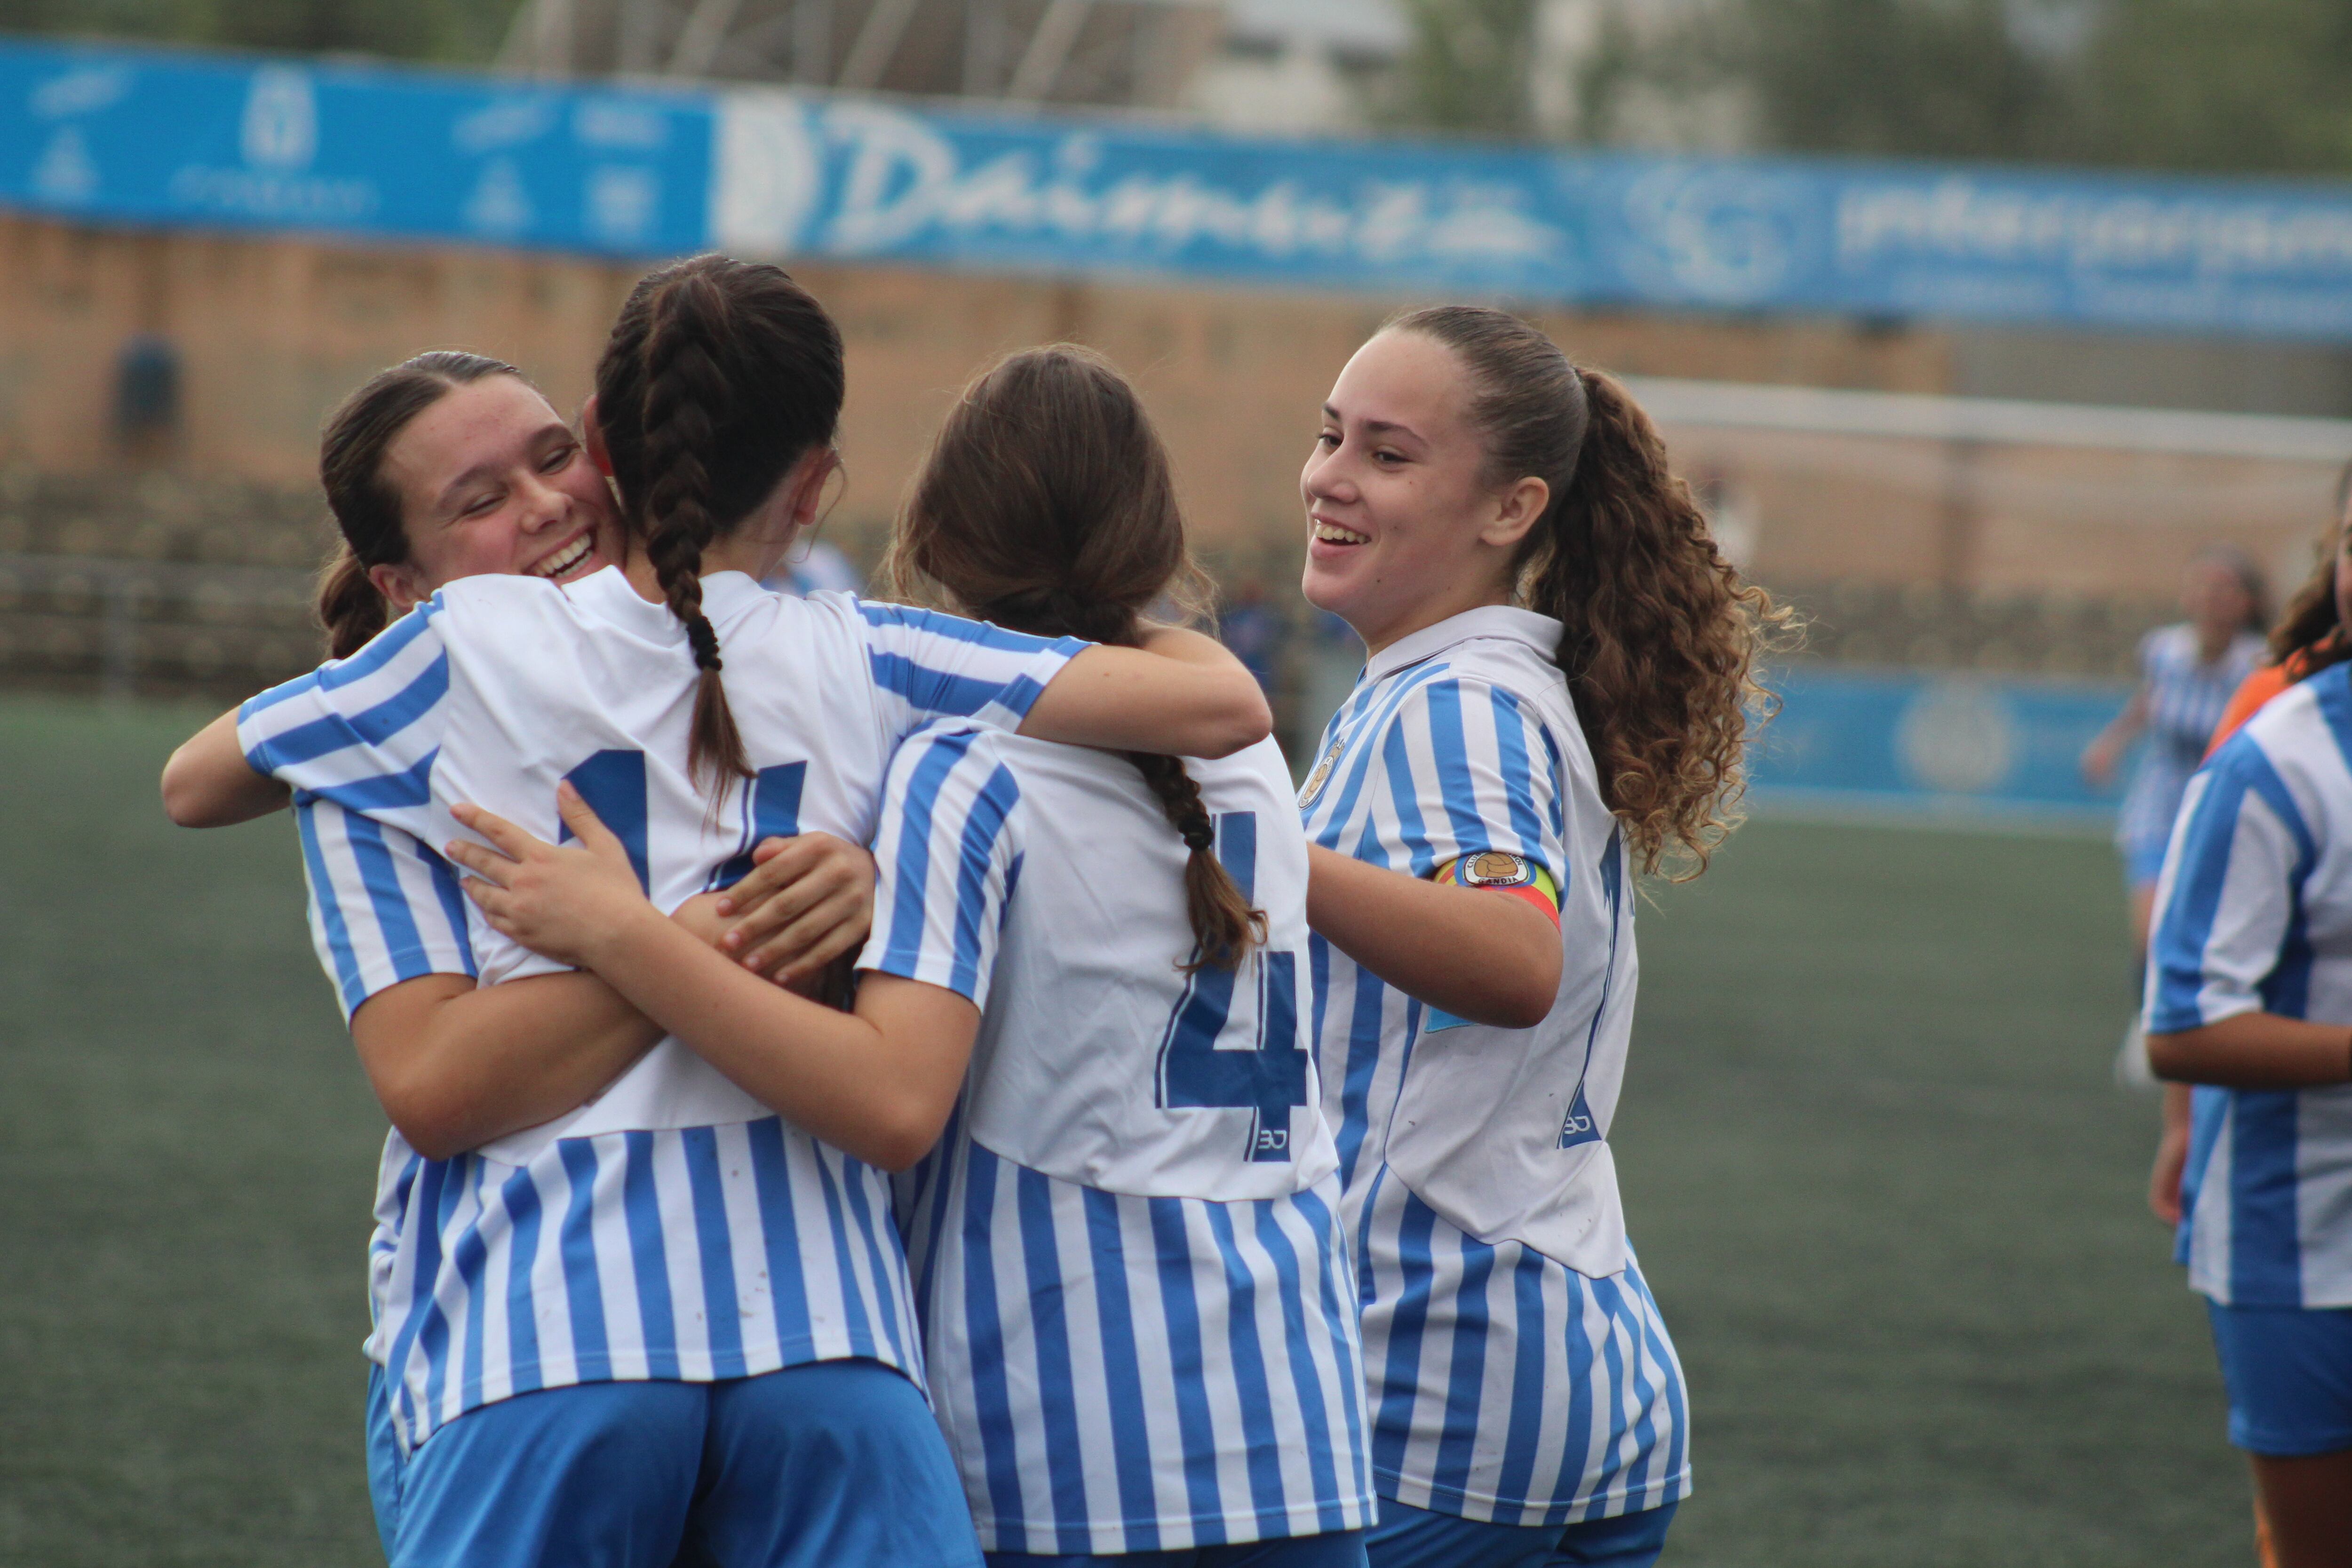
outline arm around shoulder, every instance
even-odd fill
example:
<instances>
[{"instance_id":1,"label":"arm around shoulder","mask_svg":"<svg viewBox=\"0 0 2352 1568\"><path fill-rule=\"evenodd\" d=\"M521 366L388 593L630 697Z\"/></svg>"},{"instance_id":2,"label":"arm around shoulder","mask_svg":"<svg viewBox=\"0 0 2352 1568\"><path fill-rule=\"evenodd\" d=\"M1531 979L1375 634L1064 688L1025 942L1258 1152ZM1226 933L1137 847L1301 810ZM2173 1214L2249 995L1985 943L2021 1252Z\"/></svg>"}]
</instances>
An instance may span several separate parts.
<instances>
[{"instance_id":1,"label":"arm around shoulder","mask_svg":"<svg viewBox=\"0 0 2352 1568\"><path fill-rule=\"evenodd\" d=\"M1262 688L1243 664L1212 637L1181 628L1151 627L1136 649L1096 645L1080 653L1050 682L1030 709L1017 732L1034 738L1107 749L1215 758L1232 754L1266 738L1272 731L1272 713Z\"/></svg>"},{"instance_id":2,"label":"arm around shoulder","mask_svg":"<svg viewBox=\"0 0 2352 1568\"><path fill-rule=\"evenodd\" d=\"M252 768L237 739L238 710L222 714L174 751L163 771L161 788L165 813L175 825L185 827L222 827L264 816L286 806L291 795L286 784Z\"/></svg>"},{"instance_id":3,"label":"arm around shoulder","mask_svg":"<svg viewBox=\"0 0 2352 1568\"><path fill-rule=\"evenodd\" d=\"M509 1133L553 1119L585 1102L656 1044L664 1032L593 973L549 974L480 988L466 974L434 973L397 983L371 996L351 1017L352 1033L362 1064L388 1118L415 1151L428 1159L447 1159Z\"/></svg>"}]
</instances>

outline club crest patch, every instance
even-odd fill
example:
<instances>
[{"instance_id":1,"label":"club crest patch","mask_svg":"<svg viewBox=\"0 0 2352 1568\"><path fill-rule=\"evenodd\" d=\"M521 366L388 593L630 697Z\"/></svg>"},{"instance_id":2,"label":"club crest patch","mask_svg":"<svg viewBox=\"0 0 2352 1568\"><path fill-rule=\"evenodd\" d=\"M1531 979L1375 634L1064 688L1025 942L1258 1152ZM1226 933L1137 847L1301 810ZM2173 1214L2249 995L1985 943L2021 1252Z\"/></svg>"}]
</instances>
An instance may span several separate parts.
<instances>
[{"instance_id":1,"label":"club crest patch","mask_svg":"<svg viewBox=\"0 0 2352 1568\"><path fill-rule=\"evenodd\" d=\"M1343 743L1336 740L1307 778L1300 792L1297 803L1303 807L1311 805L1319 795L1341 753Z\"/></svg>"},{"instance_id":2,"label":"club crest patch","mask_svg":"<svg viewBox=\"0 0 2352 1568\"><path fill-rule=\"evenodd\" d=\"M1489 850L1472 857L1464 869L1462 879L1465 885L1480 888L1509 888L1528 885L1534 880L1535 869L1525 858L1506 852Z\"/></svg>"}]
</instances>

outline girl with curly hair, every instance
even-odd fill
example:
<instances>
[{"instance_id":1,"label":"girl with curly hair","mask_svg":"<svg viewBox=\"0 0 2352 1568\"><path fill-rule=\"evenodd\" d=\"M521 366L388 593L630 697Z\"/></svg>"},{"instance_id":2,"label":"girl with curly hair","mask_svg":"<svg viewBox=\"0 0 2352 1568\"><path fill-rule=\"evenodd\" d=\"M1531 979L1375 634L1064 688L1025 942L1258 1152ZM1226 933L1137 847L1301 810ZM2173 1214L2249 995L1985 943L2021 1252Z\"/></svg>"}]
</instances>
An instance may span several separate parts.
<instances>
[{"instance_id":1,"label":"girl with curly hair","mask_svg":"<svg viewBox=\"0 0 2352 1568\"><path fill-rule=\"evenodd\" d=\"M1347 1223L1355 1240L1381 1521L1369 1543L1377 1567L1654 1562L1689 1479L1683 1379L1667 1331L1627 1243L1607 1136L1622 1079L1634 1000L1633 876L1696 874L1734 823L1743 748L1766 700L1755 663L1789 616L1724 561L1649 420L1616 381L1577 366L1535 328L1497 310L1451 306L1401 314L1362 347L1338 377L1301 481L1312 535L1302 588L1364 638L1369 665L1323 737L1299 796L1314 858L1310 904L1325 1110L1338 1134Z\"/></svg>"}]
</instances>

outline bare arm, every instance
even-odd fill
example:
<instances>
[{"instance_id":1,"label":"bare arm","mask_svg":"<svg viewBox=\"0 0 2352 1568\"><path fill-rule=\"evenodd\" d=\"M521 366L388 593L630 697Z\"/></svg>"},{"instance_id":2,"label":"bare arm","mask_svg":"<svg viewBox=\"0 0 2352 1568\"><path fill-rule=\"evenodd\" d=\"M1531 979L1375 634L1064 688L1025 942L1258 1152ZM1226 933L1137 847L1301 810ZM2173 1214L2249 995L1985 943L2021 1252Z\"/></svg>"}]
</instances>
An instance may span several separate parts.
<instances>
[{"instance_id":1,"label":"bare arm","mask_svg":"<svg viewBox=\"0 0 2352 1568\"><path fill-rule=\"evenodd\" d=\"M1272 716L1263 690L1244 665L1213 638L1181 628L1150 628L1139 648L1091 646L1052 679L1032 707L1017 732L1035 738L1108 749L1216 758L1242 750L1271 734Z\"/></svg>"},{"instance_id":2,"label":"bare arm","mask_svg":"<svg viewBox=\"0 0 2352 1568\"><path fill-rule=\"evenodd\" d=\"M2084 776L2095 785L2105 786L2113 778L2126 749L2146 726L2149 698L2145 683L2137 688L2124 710L2099 732L2083 752L2080 764Z\"/></svg>"},{"instance_id":3,"label":"bare arm","mask_svg":"<svg viewBox=\"0 0 2352 1568\"><path fill-rule=\"evenodd\" d=\"M251 768L236 738L237 710L231 710L211 722L172 753L162 776L162 793L166 814L174 824L186 827L217 827L249 820L286 807L291 794L285 784Z\"/></svg>"},{"instance_id":4,"label":"bare arm","mask_svg":"<svg viewBox=\"0 0 2352 1568\"><path fill-rule=\"evenodd\" d=\"M2151 1171L2149 1195L2150 1211L2166 1225L2177 1225L2182 1216L2181 1188L2190 1135L2190 1091L2188 1086L2175 1083L2164 1085L2161 1131L2158 1149Z\"/></svg>"},{"instance_id":5,"label":"bare arm","mask_svg":"<svg viewBox=\"0 0 2352 1568\"><path fill-rule=\"evenodd\" d=\"M369 998L352 1016L352 1034L364 1069L388 1117L410 1144L427 1159L445 1159L572 1110L614 1080L659 1041L664 1031L593 973L546 974L481 988L465 975L434 973L394 984Z\"/></svg>"},{"instance_id":6,"label":"bare arm","mask_svg":"<svg viewBox=\"0 0 2352 1568\"><path fill-rule=\"evenodd\" d=\"M495 851L463 843L450 845L449 857L478 874L466 888L495 928L538 952L592 970L739 1086L804 1131L883 1170L910 1166L936 1142L961 1083L980 1015L970 1000L943 988L881 974L865 977L855 1015L839 1013L780 989L711 948L646 903L621 846L567 784L559 794L560 808L579 844L552 847L487 813L461 805L458 818L499 847Z\"/></svg>"},{"instance_id":7,"label":"bare arm","mask_svg":"<svg viewBox=\"0 0 2352 1568\"><path fill-rule=\"evenodd\" d=\"M2243 1014L2199 1028L2169 1034L2150 1034L2147 1042L2150 1064L2158 1076L2169 1081L2251 1089L2295 1089L2352 1082L2352 1026L2321 1024L2260 1012Z\"/></svg>"},{"instance_id":8,"label":"bare arm","mask_svg":"<svg viewBox=\"0 0 2352 1568\"><path fill-rule=\"evenodd\" d=\"M1432 882L1373 866L1318 846L1310 846L1309 925L1379 978L1431 1005L1470 1021L1509 1028L1529 1028L1546 1017L1557 995L1563 959L1559 930L1528 903L1494 891Z\"/></svg>"}]
</instances>

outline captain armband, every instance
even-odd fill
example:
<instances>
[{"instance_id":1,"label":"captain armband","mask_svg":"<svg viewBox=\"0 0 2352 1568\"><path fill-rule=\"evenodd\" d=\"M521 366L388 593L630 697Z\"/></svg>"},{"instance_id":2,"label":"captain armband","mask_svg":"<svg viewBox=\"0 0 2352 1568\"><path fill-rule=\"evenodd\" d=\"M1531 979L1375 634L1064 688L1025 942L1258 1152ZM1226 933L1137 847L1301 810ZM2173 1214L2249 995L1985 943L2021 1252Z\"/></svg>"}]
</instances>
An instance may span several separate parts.
<instances>
[{"instance_id":1,"label":"captain armband","mask_svg":"<svg viewBox=\"0 0 2352 1568\"><path fill-rule=\"evenodd\" d=\"M1496 891L1522 900L1540 910L1555 926L1559 926L1560 897L1556 879L1542 865L1517 855L1497 850L1488 850L1444 861L1431 872L1431 880Z\"/></svg>"}]
</instances>

